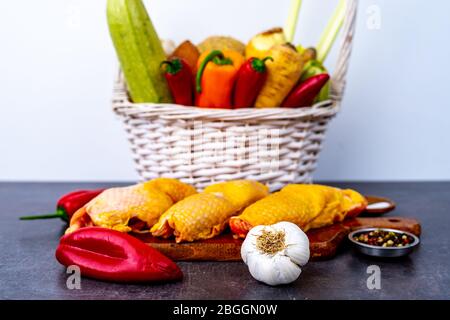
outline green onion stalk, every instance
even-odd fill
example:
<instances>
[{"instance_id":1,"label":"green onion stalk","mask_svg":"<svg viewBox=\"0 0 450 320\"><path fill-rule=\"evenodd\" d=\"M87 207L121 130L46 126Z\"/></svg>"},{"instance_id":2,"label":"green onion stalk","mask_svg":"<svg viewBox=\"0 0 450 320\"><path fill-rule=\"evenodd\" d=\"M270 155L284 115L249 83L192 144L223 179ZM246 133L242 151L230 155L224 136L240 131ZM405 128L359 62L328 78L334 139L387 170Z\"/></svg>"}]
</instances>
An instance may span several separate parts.
<instances>
[{"instance_id":1,"label":"green onion stalk","mask_svg":"<svg viewBox=\"0 0 450 320\"><path fill-rule=\"evenodd\" d=\"M302 0L291 0L291 1L288 18L285 26L284 31L286 38L287 42L293 42L294 37L296 28L298 23L298 17L300 9L302 4Z\"/></svg>"},{"instance_id":2,"label":"green onion stalk","mask_svg":"<svg viewBox=\"0 0 450 320\"><path fill-rule=\"evenodd\" d=\"M332 46L335 41L338 34L343 24L345 16L347 5L347 0L340 0L331 18L322 34L318 44L316 48L317 50L317 60L321 63L323 63L327 57Z\"/></svg>"}]
</instances>

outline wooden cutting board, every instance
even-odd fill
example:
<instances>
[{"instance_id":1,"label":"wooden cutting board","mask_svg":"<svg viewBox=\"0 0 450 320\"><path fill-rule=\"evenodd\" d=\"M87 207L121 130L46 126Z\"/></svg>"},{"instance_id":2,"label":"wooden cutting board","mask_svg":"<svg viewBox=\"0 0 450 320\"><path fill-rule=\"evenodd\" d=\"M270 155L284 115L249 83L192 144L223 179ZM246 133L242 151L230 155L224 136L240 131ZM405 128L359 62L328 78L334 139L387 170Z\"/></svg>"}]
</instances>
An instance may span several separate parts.
<instances>
[{"instance_id":1,"label":"wooden cutting board","mask_svg":"<svg viewBox=\"0 0 450 320\"><path fill-rule=\"evenodd\" d=\"M334 256L339 246L351 231L362 228L370 227L389 228L397 229L410 232L418 236L421 234L421 228L420 223L416 220L411 218L395 217L360 217L346 220L340 223L307 232L310 242L311 260L329 259ZM214 238L190 243L186 243L176 244L173 239L167 240L156 238L148 234L135 234L135 236L157 249L175 261L241 261L240 250L242 240L233 238L231 233L225 233Z\"/></svg>"}]
</instances>

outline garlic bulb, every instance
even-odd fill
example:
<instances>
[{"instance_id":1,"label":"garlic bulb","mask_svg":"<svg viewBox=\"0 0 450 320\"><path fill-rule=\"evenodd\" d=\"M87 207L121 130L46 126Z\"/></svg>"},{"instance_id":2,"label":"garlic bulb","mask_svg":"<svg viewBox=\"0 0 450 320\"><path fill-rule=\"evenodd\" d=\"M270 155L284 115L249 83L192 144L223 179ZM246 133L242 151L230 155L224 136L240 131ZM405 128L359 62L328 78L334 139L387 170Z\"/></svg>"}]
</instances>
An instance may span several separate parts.
<instances>
[{"instance_id":1,"label":"garlic bulb","mask_svg":"<svg viewBox=\"0 0 450 320\"><path fill-rule=\"evenodd\" d=\"M297 279L301 272L301 267L307 263L310 257L309 240L305 233L295 224L288 222L280 222L273 225L267 226L260 225L251 229L247 235L241 247L241 256L243 260L247 265L252 276L257 280L273 286L275 285L291 283Z\"/></svg>"}]
</instances>

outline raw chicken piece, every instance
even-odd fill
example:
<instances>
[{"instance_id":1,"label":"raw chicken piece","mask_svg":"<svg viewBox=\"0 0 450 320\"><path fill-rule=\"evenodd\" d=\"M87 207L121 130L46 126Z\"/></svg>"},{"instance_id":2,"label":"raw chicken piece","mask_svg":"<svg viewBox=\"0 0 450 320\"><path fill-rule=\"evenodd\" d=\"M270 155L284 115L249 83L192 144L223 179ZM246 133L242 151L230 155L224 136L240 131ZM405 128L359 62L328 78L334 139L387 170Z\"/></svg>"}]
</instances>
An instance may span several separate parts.
<instances>
[{"instance_id":1,"label":"raw chicken piece","mask_svg":"<svg viewBox=\"0 0 450 320\"><path fill-rule=\"evenodd\" d=\"M131 186L125 187L107 189L75 213L70 222L70 227L66 230L66 234L72 232L82 227L89 226L99 226L112 229L123 232L148 230L155 224L163 213L175 203L188 196L197 193L194 188L175 179L159 178L147 182Z\"/></svg>"},{"instance_id":2,"label":"raw chicken piece","mask_svg":"<svg viewBox=\"0 0 450 320\"><path fill-rule=\"evenodd\" d=\"M153 235L167 238L174 235L177 243L184 241L191 241L211 238L221 233L226 226L230 217L239 213L246 206L268 195L268 188L260 183L255 181L245 180L236 180L212 185L206 188L204 192L188 197L174 205L163 214L151 230Z\"/></svg>"},{"instance_id":3,"label":"raw chicken piece","mask_svg":"<svg viewBox=\"0 0 450 320\"><path fill-rule=\"evenodd\" d=\"M162 215L159 222L152 227L151 231L154 236L161 236L165 238L170 237L172 234L176 236L176 242L187 241L193 241L197 239L205 239L213 237L220 233L226 225L229 217L235 213L235 208L224 197L210 193L200 193L191 196L177 203Z\"/></svg>"},{"instance_id":4,"label":"raw chicken piece","mask_svg":"<svg viewBox=\"0 0 450 320\"><path fill-rule=\"evenodd\" d=\"M316 228L330 224L336 221L342 221L345 217L347 211L344 207L344 195L342 190L331 187L319 185L292 184L284 187L281 191L294 197L300 197L299 200L308 203L319 205L309 215L309 219L306 224L298 224L299 226L304 225L303 229L306 231L309 229Z\"/></svg>"},{"instance_id":5,"label":"raw chicken piece","mask_svg":"<svg viewBox=\"0 0 450 320\"><path fill-rule=\"evenodd\" d=\"M251 204L257 200L261 199L268 195L269 191L268 187L256 181L248 180L231 180L233 181L217 183L209 186L204 189L204 192L220 195L228 200L237 210L241 210Z\"/></svg>"},{"instance_id":6,"label":"raw chicken piece","mask_svg":"<svg viewBox=\"0 0 450 320\"><path fill-rule=\"evenodd\" d=\"M367 205L366 199L354 190L343 190L331 187L319 185L293 184L284 187L281 191L274 193L263 199L256 202L245 209L241 215L231 218L229 223L232 231L239 237L244 238L249 230L254 226L259 225L268 225L283 221L291 222L296 224L306 232L307 230L321 227L332 224L343 220L347 217L352 217L358 215Z\"/></svg>"}]
</instances>

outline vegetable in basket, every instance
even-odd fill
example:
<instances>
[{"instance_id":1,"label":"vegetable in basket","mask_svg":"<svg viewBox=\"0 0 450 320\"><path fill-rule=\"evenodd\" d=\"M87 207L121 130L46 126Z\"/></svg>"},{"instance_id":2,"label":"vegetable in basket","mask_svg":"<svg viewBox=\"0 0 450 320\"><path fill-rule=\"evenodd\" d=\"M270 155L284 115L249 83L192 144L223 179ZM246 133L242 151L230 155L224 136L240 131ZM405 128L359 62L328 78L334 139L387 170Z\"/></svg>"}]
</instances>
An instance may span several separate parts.
<instances>
[{"instance_id":1,"label":"vegetable in basket","mask_svg":"<svg viewBox=\"0 0 450 320\"><path fill-rule=\"evenodd\" d=\"M282 107L295 108L312 106L316 98L322 89L326 84L330 78L328 74L320 74L309 78L305 81L300 83L297 87L295 87L282 104Z\"/></svg>"},{"instance_id":2,"label":"vegetable in basket","mask_svg":"<svg viewBox=\"0 0 450 320\"><path fill-rule=\"evenodd\" d=\"M161 39L161 43L164 51L166 55L172 55L176 47L175 43L173 40Z\"/></svg>"},{"instance_id":3,"label":"vegetable in basket","mask_svg":"<svg viewBox=\"0 0 450 320\"><path fill-rule=\"evenodd\" d=\"M299 14L302 4L302 0L291 0L291 2L289 10L289 14L285 25L284 32L285 33L287 42L293 42L296 29L298 22L298 18Z\"/></svg>"},{"instance_id":4,"label":"vegetable in basket","mask_svg":"<svg viewBox=\"0 0 450 320\"><path fill-rule=\"evenodd\" d=\"M268 77L255 102L255 107L260 108L268 108L279 107L292 89L297 83L300 78L303 68L303 62L301 54L296 51L295 47L289 44L285 44L281 45L275 45L268 51L268 55L272 57L274 61L267 61Z\"/></svg>"},{"instance_id":5,"label":"vegetable in basket","mask_svg":"<svg viewBox=\"0 0 450 320\"><path fill-rule=\"evenodd\" d=\"M328 72L326 68L317 60L309 60L305 65L304 70L300 79L301 83L312 77L321 74L327 74ZM330 84L329 80L321 90L316 99L316 102L320 102L329 99Z\"/></svg>"},{"instance_id":6,"label":"vegetable in basket","mask_svg":"<svg viewBox=\"0 0 450 320\"><path fill-rule=\"evenodd\" d=\"M160 69L160 64L166 57L160 40L156 32L145 8L141 0L107 0L107 18L111 37L116 50L121 67L126 79L129 92L133 102L138 103L146 102L163 103L173 102L170 93L169 88Z\"/></svg>"},{"instance_id":7,"label":"vegetable in basket","mask_svg":"<svg viewBox=\"0 0 450 320\"><path fill-rule=\"evenodd\" d=\"M196 105L200 107L213 108L232 108L232 95L235 81L239 70L244 61L244 57L237 51L227 50L222 51L218 50L213 51L203 53L200 57L198 63L198 70L196 78L196 88L197 94L196 101Z\"/></svg>"},{"instance_id":8,"label":"vegetable in basket","mask_svg":"<svg viewBox=\"0 0 450 320\"><path fill-rule=\"evenodd\" d=\"M238 40L232 37L228 36L210 36L200 43L198 44L198 48L201 54L215 50L219 50L223 51L228 50L236 51L243 55L245 51L245 44Z\"/></svg>"},{"instance_id":9,"label":"vegetable in basket","mask_svg":"<svg viewBox=\"0 0 450 320\"><path fill-rule=\"evenodd\" d=\"M297 45L297 51L302 55L302 59L305 64L310 61L313 60L315 60L317 56L317 52L315 48L311 47L307 48L303 48L300 44L298 47ZM305 68L306 70L306 65Z\"/></svg>"},{"instance_id":10,"label":"vegetable in basket","mask_svg":"<svg viewBox=\"0 0 450 320\"><path fill-rule=\"evenodd\" d=\"M77 265L80 269L82 275L88 277L106 281L131 283L144 282L143 283L181 280L183 276L182 272L176 264L171 260L158 251L132 236L109 229L97 227L90 227L81 229L62 237L56 251L56 258L63 266Z\"/></svg>"},{"instance_id":11,"label":"vegetable in basket","mask_svg":"<svg viewBox=\"0 0 450 320\"><path fill-rule=\"evenodd\" d=\"M347 0L340 0L333 14L321 36L319 42L316 47L317 49L317 60L323 63L327 57L343 24L345 18L345 14L347 9Z\"/></svg>"},{"instance_id":12,"label":"vegetable in basket","mask_svg":"<svg viewBox=\"0 0 450 320\"><path fill-rule=\"evenodd\" d=\"M60 218L64 221L69 222L74 213L79 209L85 205L94 198L104 191L104 189L98 189L96 190L80 190L74 191L64 195L58 200L57 204L57 208L55 213L44 215L26 216L20 217L20 220L31 220Z\"/></svg>"},{"instance_id":13,"label":"vegetable in basket","mask_svg":"<svg viewBox=\"0 0 450 320\"><path fill-rule=\"evenodd\" d=\"M170 58L180 58L184 60L189 66L190 67L194 77L197 70L197 62L199 58L200 54L200 53L198 49L193 43L188 40L187 40L183 42L177 47L175 49L171 55Z\"/></svg>"},{"instance_id":14,"label":"vegetable in basket","mask_svg":"<svg viewBox=\"0 0 450 320\"><path fill-rule=\"evenodd\" d=\"M268 55L268 51L275 45L279 45L283 44L287 42L285 35L282 28L274 28L258 34L251 39L247 45L245 50L245 54L246 58L256 57L257 58L262 59Z\"/></svg>"},{"instance_id":15,"label":"vegetable in basket","mask_svg":"<svg viewBox=\"0 0 450 320\"><path fill-rule=\"evenodd\" d=\"M193 86L193 80L192 71L190 67L184 59L177 58L173 58L170 60L162 61L161 65L165 70L165 77L169 86L172 95L174 99L176 104L188 106L192 106L194 93Z\"/></svg>"},{"instance_id":16,"label":"vegetable in basket","mask_svg":"<svg viewBox=\"0 0 450 320\"><path fill-rule=\"evenodd\" d=\"M266 60L274 60L270 57L265 57L264 59L254 58L254 57L247 60L241 67L238 73L235 86L233 102L235 108L248 108L253 107L255 101L267 78L267 70L265 64Z\"/></svg>"}]
</instances>

